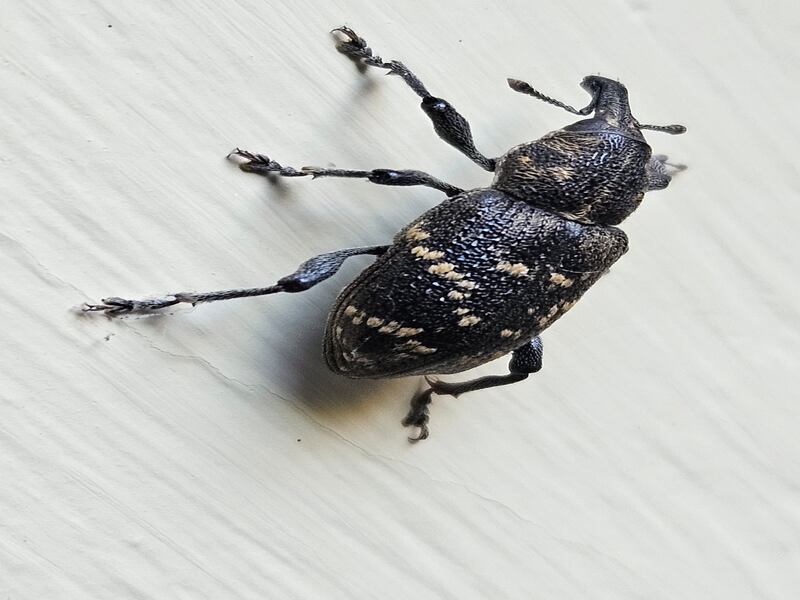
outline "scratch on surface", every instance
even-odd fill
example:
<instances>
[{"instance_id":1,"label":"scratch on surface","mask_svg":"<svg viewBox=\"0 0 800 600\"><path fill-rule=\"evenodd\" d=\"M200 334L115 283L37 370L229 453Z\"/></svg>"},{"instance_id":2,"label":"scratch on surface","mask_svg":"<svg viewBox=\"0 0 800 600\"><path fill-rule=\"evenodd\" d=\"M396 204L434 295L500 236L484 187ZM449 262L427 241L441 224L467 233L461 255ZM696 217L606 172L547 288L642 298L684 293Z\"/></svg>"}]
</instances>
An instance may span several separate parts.
<instances>
[{"instance_id":1,"label":"scratch on surface","mask_svg":"<svg viewBox=\"0 0 800 600\"><path fill-rule=\"evenodd\" d=\"M37 258L35 254L19 241L3 232L0 232L0 240L4 244L9 244L14 246L19 249L29 262L33 264L37 268L31 270L44 279L50 279L54 280L63 286L71 289L79 294L88 300L91 297L73 284L57 276Z\"/></svg>"}]
</instances>

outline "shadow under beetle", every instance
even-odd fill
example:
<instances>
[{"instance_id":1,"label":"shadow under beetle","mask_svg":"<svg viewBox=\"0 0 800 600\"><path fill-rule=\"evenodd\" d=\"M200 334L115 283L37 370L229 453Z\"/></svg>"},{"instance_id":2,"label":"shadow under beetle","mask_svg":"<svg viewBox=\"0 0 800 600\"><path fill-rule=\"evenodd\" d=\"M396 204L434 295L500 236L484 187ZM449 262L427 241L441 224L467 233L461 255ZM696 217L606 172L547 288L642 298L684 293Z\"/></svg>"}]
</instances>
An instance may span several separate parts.
<instances>
[{"instance_id":1,"label":"shadow under beetle","mask_svg":"<svg viewBox=\"0 0 800 600\"><path fill-rule=\"evenodd\" d=\"M129 300L113 297L83 308L112 315L153 312L179 303L197 303L284 292L301 292L334 275L349 256L374 255L379 258L342 291L329 315L324 338L324 358L332 371L352 378L375 378L456 373L476 367L511 352L508 375L484 377L456 384L427 378L428 388L415 396L403 424L420 428L415 441L428 437L428 407L433 393L453 395L518 382L542 367L541 333L567 312L627 249L627 236L616 226L639 206L646 191L666 188L677 167L667 164L665 156L653 156L640 130L646 129L676 134L686 131L682 125L641 125L631 114L626 86L601 76L586 76L581 85L592 96L589 105L579 110L544 95L523 81L508 79L511 88L581 116L594 115L514 148L495 160L476 150L468 122L448 101L432 96L419 79L400 61L383 62L351 28L336 28L337 49L357 63L361 71L373 66L400 76L422 100L421 108L428 115L438 136L495 176L490 187L465 191L421 171L384 169L366 171L286 167L264 155L236 149L228 156L239 159L241 170L262 175L362 178L379 185L426 186L442 191L449 197L398 232L391 244L340 250L310 258L291 274L269 287L200 293L176 293L157 299Z\"/></svg>"}]
</instances>

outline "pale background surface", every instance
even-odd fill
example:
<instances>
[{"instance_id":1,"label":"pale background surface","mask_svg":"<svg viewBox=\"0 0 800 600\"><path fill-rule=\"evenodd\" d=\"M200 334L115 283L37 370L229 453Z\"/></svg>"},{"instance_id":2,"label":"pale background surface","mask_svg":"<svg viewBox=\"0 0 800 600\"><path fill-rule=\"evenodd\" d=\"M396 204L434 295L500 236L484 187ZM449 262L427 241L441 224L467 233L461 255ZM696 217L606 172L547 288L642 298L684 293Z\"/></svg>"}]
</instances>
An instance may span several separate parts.
<instances>
[{"instance_id":1,"label":"pale background surface","mask_svg":"<svg viewBox=\"0 0 800 600\"><path fill-rule=\"evenodd\" d=\"M196 2L179 9L162 2L3 2L0 26L0 252L2 336L0 409L0 598L316 598L796 599L800 583L800 410L797 405L798 309L797 219L800 214L796 152L800 13L793 2L604 1L379 3L371 2ZM437 139L415 96L400 81L374 72L364 77L333 49L328 29L349 23L386 59L404 59L434 93L450 100L471 121L478 146L490 157L573 121L573 116L508 90L505 77L518 77L575 106L589 98L576 84L589 72L618 78L630 87L634 112L643 122L687 124L687 136L647 135L655 149L691 166L666 191L653 193L625 224L632 250L571 313L545 334L545 370L516 386L434 401L431 439L411 447L399 422L419 381L354 382L328 374L318 351L324 317L338 290L371 259L354 258L336 278L305 294L226 302L150 319L82 318L69 308L102 297L270 284L312 254L348 246L384 243L405 223L442 198L434 190L379 187L358 181L294 180L277 185L241 173L223 157L237 145L297 166L421 168L463 187L486 185L491 177ZM478 373L505 373L504 359Z\"/></svg>"}]
</instances>

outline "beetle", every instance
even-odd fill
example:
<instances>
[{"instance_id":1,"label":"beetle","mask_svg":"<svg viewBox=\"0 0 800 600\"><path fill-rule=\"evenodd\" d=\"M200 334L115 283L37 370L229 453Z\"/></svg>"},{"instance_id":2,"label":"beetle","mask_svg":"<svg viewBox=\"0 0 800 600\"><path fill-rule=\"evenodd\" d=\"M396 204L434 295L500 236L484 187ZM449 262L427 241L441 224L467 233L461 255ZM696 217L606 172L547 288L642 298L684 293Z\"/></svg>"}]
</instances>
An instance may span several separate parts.
<instances>
[{"instance_id":1,"label":"beetle","mask_svg":"<svg viewBox=\"0 0 800 600\"><path fill-rule=\"evenodd\" d=\"M687 131L682 125L645 125L632 117L626 87L617 81L590 74L580 84L592 96L589 104L580 110L541 93L522 80L508 79L509 87L584 118L540 138L517 146L498 158L488 158L476 148L468 121L446 100L434 96L401 61L384 61L349 27L334 28L338 50L357 64L361 72L372 66L398 76L416 93L438 136L495 176L491 186L467 191L418 170L375 169L370 171L284 166L265 155L236 149L228 155L244 172L285 177L349 177L389 186L427 186L443 192L448 198L404 227L390 244L337 250L308 259L293 273L264 288L238 289L203 293L183 292L143 301L109 297L98 304L85 304L83 310L115 316L126 313L151 313L179 303L199 303L282 292L303 292L335 274L348 256L373 255L378 258L341 292L329 315L323 340L325 362L334 372L352 378L383 378L424 375L429 387L415 395L403 424L419 428L411 442L428 438L429 406L432 394L453 395L515 383L542 368L542 332L563 316L628 248L627 236L616 226L639 206L646 191L664 189L680 166L668 164L665 156L653 156L641 130L678 134ZM430 375L459 373L510 353L509 373L457 383L441 382Z\"/></svg>"}]
</instances>

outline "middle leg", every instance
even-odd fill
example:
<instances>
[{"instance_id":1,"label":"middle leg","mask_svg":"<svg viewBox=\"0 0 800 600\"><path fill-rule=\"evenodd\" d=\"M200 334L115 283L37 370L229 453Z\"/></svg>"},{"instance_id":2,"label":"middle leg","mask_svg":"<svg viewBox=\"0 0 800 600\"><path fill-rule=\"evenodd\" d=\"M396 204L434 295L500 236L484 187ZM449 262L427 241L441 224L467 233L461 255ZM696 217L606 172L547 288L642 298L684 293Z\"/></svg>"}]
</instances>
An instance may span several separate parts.
<instances>
[{"instance_id":1,"label":"middle leg","mask_svg":"<svg viewBox=\"0 0 800 600\"><path fill-rule=\"evenodd\" d=\"M433 188L443 192L450 198L463 192L464 190L440 180L422 171L412 170L375 169L370 171L360 170L328 169L316 167L303 167L299 169L284 166L262 154L256 154L237 148L229 154L227 158L238 157L245 160L239 163L239 168L243 171L266 176L272 174L287 177L297 177L310 176L314 179L321 177L363 178L375 184L394 186L424 186Z\"/></svg>"}]
</instances>

